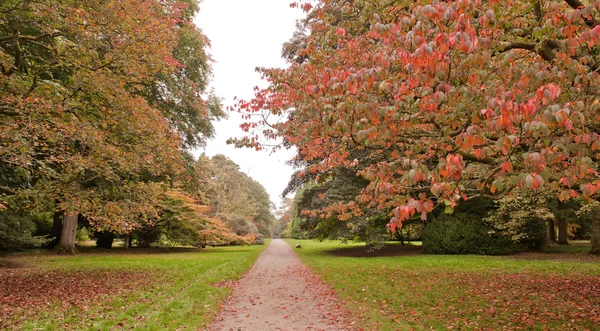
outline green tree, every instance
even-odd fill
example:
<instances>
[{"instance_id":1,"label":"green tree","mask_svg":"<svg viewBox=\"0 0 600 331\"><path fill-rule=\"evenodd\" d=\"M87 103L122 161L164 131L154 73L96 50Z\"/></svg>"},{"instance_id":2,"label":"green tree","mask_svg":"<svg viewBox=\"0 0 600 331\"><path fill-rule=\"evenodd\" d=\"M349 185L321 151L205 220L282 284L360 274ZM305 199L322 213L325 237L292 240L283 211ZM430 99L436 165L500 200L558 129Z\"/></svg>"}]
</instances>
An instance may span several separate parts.
<instances>
[{"instance_id":1,"label":"green tree","mask_svg":"<svg viewBox=\"0 0 600 331\"><path fill-rule=\"evenodd\" d=\"M212 173L211 182L206 193L210 204L212 212L216 215L225 214L232 216L240 216L250 220L262 235L266 237L270 237L273 224L275 219L272 213L272 204L268 194L262 185L241 171L238 165L223 155L215 155L210 161L210 165L205 166ZM207 163L206 159L202 159L199 162Z\"/></svg>"}]
</instances>

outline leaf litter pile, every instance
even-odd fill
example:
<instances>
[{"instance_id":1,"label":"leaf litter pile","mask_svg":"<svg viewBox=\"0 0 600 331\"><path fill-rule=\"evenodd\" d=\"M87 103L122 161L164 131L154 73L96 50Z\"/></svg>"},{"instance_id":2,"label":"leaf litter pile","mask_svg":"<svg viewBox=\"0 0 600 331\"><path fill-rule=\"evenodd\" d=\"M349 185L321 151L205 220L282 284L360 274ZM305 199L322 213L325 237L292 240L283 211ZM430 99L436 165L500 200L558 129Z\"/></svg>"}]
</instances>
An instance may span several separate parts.
<instances>
[{"instance_id":1,"label":"leaf litter pile","mask_svg":"<svg viewBox=\"0 0 600 331\"><path fill-rule=\"evenodd\" d=\"M65 312L74 308L82 314L112 298L126 295L149 285L156 277L150 277L152 270L110 270L106 269L84 270L48 270L33 268L15 268L0 268L0 329L14 329L24 320L40 314L44 314L44 311ZM95 316L86 316L92 320ZM56 324L62 323L57 319Z\"/></svg>"}]
</instances>

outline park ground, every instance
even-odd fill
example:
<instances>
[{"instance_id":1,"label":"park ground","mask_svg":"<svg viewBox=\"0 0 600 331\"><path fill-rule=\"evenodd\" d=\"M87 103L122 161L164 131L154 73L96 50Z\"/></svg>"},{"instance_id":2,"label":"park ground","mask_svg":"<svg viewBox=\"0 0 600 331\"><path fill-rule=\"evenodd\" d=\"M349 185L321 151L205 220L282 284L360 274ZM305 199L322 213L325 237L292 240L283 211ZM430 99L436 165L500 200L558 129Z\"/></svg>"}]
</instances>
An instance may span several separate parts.
<instances>
[{"instance_id":1,"label":"park ground","mask_svg":"<svg viewBox=\"0 0 600 331\"><path fill-rule=\"evenodd\" d=\"M294 250L303 262L327 284L333 288L356 330L429 330L433 329L490 330L599 330L600 320L600 259L585 254L585 244L554 249L559 253L529 253L503 257L473 256L423 255L419 247L392 245L373 251L360 244L287 240L292 245L301 244L302 248ZM207 326L230 293L238 278L248 271L260 253L265 249L265 245L198 249L140 249L104 251L86 249L76 256L60 256L38 253L17 254L0 258L0 329L17 330L113 330L124 329L147 330L201 330Z\"/></svg>"}]
</instances>

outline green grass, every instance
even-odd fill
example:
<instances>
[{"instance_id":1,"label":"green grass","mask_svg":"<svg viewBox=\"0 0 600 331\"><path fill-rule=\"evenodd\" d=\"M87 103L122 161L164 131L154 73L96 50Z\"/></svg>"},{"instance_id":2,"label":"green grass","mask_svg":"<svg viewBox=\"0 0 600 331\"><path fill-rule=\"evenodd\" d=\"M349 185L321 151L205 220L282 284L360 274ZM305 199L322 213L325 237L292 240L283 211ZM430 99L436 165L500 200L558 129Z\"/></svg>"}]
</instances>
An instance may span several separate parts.
<instances>
[{"instance_id":1,"label":"green grass","mask_svg":"<svg viewBox=\"0 0 600 331\"><path fill-rule=\"evenodd\" d=\"M590 249L590 248L589 244L577 243L579 242L575 243L572 242L568 245L555 245L551 246L550 251L552 253L587 253Z\"/></svg>"},{"instance_id":2,"label":"green grass","mask_svg":"<svg viewBox=\"0 0 600 331\"><path fill-rule=\"evenodd\" d=\"M65 299L55 300L49 305L26 307L13 313L3 322L8 329L37 330L109 330L118 329L151 330L199 330L209 322L219 307L220 302L229 295L231 288L217 285L228 280L235 280L248 270L262 251L267 245L259 246L225 247L198 249L149 250L133 250L127 253L121 249L113 252L85 253L75 256L37 255L18 255L10 258L10 263L22 265L10 272L23 272L23 278L30 274L46 274L52 277L79 275L83 278L79 283L85 285L88 278L94 279L90 274L100 272L103 278L115 276L115 282L124 282L120 285L107 282L115 293L110 293L91 300L69 304ZM84 293L94 293L102 290L83 288ZM28 271L27 266L37 266L33 271ZM129 274L134 275L122 278L116 276ZM4 328L0 319L0 329Z\"/></svg>"},{"instance_id":3,"label":"green grass","mask_svg":"<svg viewBox=\"0 0 600 331\"><path fill-rule=\"evenodd\" d=\"M539 254L503 257L408 254L403 256L367 257L341 257L339 251L334 255L331 251L346 247L350 248L358 244L341 245L337 242L323 242L288 240L291 245L301 244L303 248L295 250L303 261L326 281L335 288L346 307L355 318L358 327L368 330L438 330L455 329L472 330L476 329L497 330L503 329L552 330L581 329L598 330L600 319L600 294L596 290L600 284L600 259L586 260L582 254L582 260L557 258L564 254Z\"/></svg>"}]
</instances>

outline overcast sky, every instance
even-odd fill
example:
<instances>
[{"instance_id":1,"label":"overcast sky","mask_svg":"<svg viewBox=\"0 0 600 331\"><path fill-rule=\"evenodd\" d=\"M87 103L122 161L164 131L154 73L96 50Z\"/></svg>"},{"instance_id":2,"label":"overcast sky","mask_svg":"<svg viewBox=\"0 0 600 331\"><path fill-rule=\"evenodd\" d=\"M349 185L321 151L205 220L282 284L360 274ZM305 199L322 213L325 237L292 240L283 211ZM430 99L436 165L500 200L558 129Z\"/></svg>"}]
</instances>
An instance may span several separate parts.
<instances>
[{"instance_id":1,"label":"overcast sky","mask_svg":"<svg viewBox=\"0 0 600 331\"><path fill-rule=\"evenodd\" d=\"M265 86L255 68L260 67L285 67L285 62L281 57L281 47L284 42L290 39L295 29L296 20L303 17L302 10L289 8L290 0L203 0L200 5L200 13L195 21L212 42L211 53L215 61L213 68L214 77L212 84L218 96L222 98L225 107L232 105L234 97L249 99L253 96L253 86ZM240 137L244 135L239 126L241 119L238 113L229 113L229 118L215 123L217 136L208 142L206 149L197 151L197 156L204 151L207 155L224 154L238 164L241 169L264 186L275 204L279 205L281 199L280 195L290 179L293 169L284 163L293 156L293 151L285 151L272 154L246 149L237 149L225 143L229 137Z\"/></svg>"}]
</instances>

